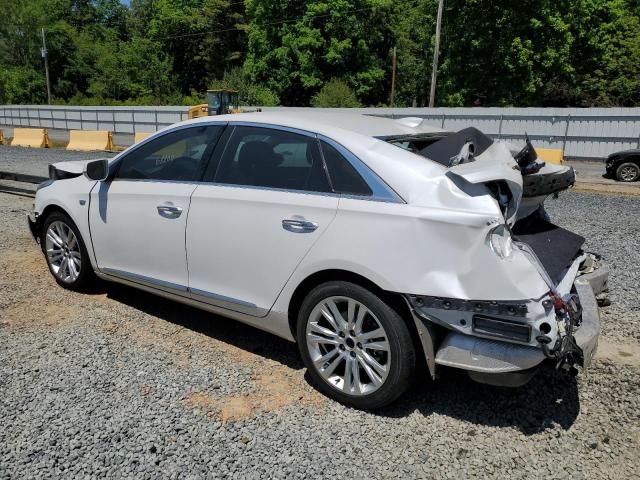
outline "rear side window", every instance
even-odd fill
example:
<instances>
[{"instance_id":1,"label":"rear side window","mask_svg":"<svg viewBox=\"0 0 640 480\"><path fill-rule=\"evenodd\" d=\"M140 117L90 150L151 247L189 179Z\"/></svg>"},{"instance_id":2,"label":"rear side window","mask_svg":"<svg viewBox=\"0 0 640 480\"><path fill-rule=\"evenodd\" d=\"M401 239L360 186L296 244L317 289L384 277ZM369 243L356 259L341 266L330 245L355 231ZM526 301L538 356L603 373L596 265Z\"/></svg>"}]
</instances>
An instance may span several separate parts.
<instances>
[{"instance_id":1,"label":"rear side window","mask_svg":"<svg viewBox=\"0 0 640 480\"><path fill-rule=\"evenodd\" d=\"M190 127L171 132L152 140L131 152L122 159L115 178L122 179L170 180L181 181L198 181L213 148L224 128L221 124L214 126L202 126Z\"/></svg>"},{"instance_id":2,"label":"rear side window","mask_svg":"<svg viewBox=\"0 0 640 480\"><path fill-rule=\"evenodd\" d=\"M322 162L316 139L304 135L276 129L257 127L237 126L228 142L221 160L215 180L218 183L319 192L330 192L329 184Z\"/></svg>"},{"instance_id":3,"label":"rear side window","mask_svg":"<svg viewBox=\"0 0 640 480\"><path fill-rule=\"evenodd\" d=\"M366 196L371 196L373 192L349 161L333 147L324 141L321 141L322 152L327 166L334 192L339 193Z\"/></svg>"}]
</instances>

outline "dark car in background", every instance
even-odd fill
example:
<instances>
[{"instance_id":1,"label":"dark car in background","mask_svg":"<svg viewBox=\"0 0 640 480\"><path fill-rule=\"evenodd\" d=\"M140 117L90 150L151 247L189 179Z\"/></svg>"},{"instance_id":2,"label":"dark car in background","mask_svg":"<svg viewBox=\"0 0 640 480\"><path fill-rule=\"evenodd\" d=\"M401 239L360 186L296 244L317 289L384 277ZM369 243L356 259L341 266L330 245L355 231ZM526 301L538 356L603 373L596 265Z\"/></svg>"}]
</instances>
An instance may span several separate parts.
<instances>
[{"instance_id":1,"label":"dark car in background","mask_svg":"<svg viewBox=\"0 0 640 480\"><path fill-rule=\"evenodd\" d=\"M633 182L640 179L640 149L633 149L614 153L607 158L606 165L606 175L611 178L614 178L620 181L627 182Z\"/></svg>"}]
</instances>

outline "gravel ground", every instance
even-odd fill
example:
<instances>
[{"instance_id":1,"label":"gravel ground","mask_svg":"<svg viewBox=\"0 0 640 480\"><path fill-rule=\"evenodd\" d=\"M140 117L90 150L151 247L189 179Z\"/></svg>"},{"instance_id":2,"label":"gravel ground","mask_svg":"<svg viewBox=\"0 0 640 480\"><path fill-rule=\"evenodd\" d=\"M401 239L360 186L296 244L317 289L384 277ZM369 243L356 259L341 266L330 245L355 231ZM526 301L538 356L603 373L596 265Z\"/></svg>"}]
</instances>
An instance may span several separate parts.
<instances>
[{"instance_id":1,"label":"gravel ground","mask_svg":"<svg viewBox=\"0 0 640 480\"><path fill-rule=\"evenodd\" d=\"M17 147L2 145L0 148L0 171L14 172L39 176L48 176L48 164L65 161L105 158L113 157L116 153L104 152L83 152L67 151L63 149L37 149Z\"/></svg>"},{"instance_id":2,"label":"gravel ground","mask_svg":"<svg viewBox=\"0 0 640 480\"><path fill-rule=\"evenodd\" d=\"M640 236L640 197L632 196L569 192L562 194L557 200L550 199L544 204L555 224L586 237L585 249L602 255L611 268L611 272L609 281L611 306L602 308L601 313L604 332L610 337L618 339L630 338L640 341L640 294L638 280L640 276L640 251L638 243Z\"/></svg>"},{"instance_id":3,"label":"gravel ground","mask_svg":"<svg viewBox=\"0 0 640 480\"><path fill-rule=\"evenodd\" d=\"M28 235L24 217L33 200L0 193L0 268L2 272L0 294L0 478L101 477L172 478L386 478L499 478L610 479L638 478L640 439L640 369L637 286L639 251L633 244L638 235L638 199L569 192L550 204L551 214L559 223L589 237L589 247L604 254L612 266L612 306L604 310L605 331L594 367L575 379L544 371L520 389L501 389L475 384L454 371L445 371L437 383L421 382L396 405L374 414L351 410L322 397L309 386L294 345L249 327L118 285L100 285L90 294L75 294L59 288L50 277L41 254Z\"/></svg>"}]
</instances>

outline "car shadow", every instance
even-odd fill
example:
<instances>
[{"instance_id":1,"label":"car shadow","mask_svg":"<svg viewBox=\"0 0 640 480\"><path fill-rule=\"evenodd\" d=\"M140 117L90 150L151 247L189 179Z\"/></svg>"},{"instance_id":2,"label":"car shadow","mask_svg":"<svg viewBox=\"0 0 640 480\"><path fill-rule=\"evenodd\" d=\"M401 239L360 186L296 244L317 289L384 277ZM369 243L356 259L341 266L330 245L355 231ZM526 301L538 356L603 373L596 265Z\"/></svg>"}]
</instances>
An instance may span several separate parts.
<instances>
[{"instance_id":1,"label":"car shadow","mask_svg":"<svg viewBox=\"0 0 640 480\"><path fill-rule=\"evenodd\" d=\"M416 412L426 417L433 415L443 415L468 422L468 435L475 435L474 426L513 427L527 435L535 434L558 425L564 429L571 428L580 411L577 381L574 377L555 371L551 366L540 370L527 385L517 388L494 387L473 382L463 371L443 367L436 383L429 378L426 368L419 369L419 375L413 386L401 399L390 406L373 412L376 416L402 418ZM151 315L233 346L277 362L294 370L303 370L304 366L295 344L251 326L123 285L100 282L93 293L106 293L109 298ZM312 384L308 375L304 374L305 381Z\"/></svg>"},{"instance_id":2,"label":"car shadow","mask_svg":"<svg viewBox=\"0 0 640 480\"><path fill-rule=\"evenodd\" d=\"M277 362L294 370L302 370L304 366L295 344L274 335L245 324L140 290L124 285L113 283L100 282L90 293L99 294L106 294L108 298L192 331L210 337L227 344Z\"/></svg>"},{"instance_id":3,"label":"car shadow","mask_svg":"<svg viewBox=\"0 0 640 480\"><path fill-rule=\"evenodd\" d=\"M400 401L376 413L386 417L403 417L416 411L425 416L436 414L457 418L469 423L469 436L474 434L472 425L515 428L527 435L539 433L557 425L566 430L574 424L580 411L580 406L577 381L575 377L557 371L551 366L544 366L527 385L518 388L498 387L480 384L470 379L465 372L451 368L442 368L437 382L429 380L418 383Z\"/></svg>"}]
</instances>

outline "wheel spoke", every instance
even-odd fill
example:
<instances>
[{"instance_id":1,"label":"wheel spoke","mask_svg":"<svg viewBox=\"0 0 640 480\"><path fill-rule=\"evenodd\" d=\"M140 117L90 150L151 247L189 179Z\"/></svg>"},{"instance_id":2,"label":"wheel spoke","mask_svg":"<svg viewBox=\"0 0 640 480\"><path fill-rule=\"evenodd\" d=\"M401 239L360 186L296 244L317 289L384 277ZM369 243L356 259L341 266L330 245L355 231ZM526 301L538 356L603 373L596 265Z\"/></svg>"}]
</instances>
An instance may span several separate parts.
<instances>
[{"instance_id":1,"label":"wheel spoke","mask_svg":"<svg viewBox=\"0 0 640 480\"><path fill-rule=\"evenodd\" d=\"M337 356L330 361L329 365L324 368L319 369L321 375L326 379L327 379L331 376L343 359L342 355L337 354ZM332 351L333 352L337 353L337 349Z\"/></svg>"},{"instance_id":2,"label":"wheel spoke","mask_svg":"<svg viewBox=\"0 0 640 480\"><path fill-rule=\"evenodd\" d=\"M389 351L389 343L386 340L382 341L371 342L363 344L363 349L367 349L385 351Z\"/></svg>"},{"instance_id":3,"label":"wheel spoke","mask_svg":"<svg viewBox=\"0 0 640 480\"><path fill-rule=\"evenodd\" d=\"M375 370L376 373L382 377L386 374L386 367L377 362L378 361L365 351L360 351L362 361Z\"/></svg>"},{"instance_id":4,"label":"wheel spoke","mask_svg":"<svg viewBox=\"0 0 640 480\"><path fill-rule=\"evenodd\" d=\"M337 325L339 330L343 330L347 329L347 323L339 311L336 304L334 300L330 299L325 302L325 304L329 309L334 320Z\"/></svg>"},{"instance_id":5,"label":"wheel spoke","mask_svg":"<svg viewBox=\"0 0 640 480\"><path fill-rule=\"evenodd\" d=\"M65 273L68 269L68 261L66 257L62 259L58 272L59 276L61 279L65 279L68 275Z\"/></svg>"},{"instance_id":6,"label":"wheel spoke","mask_svg":"<svg viewBox=\"0 0 640 480\"><path fill-rule=\"evenodd\" d=\"M56 249L47 249L47 254L51 262L57 262L63 255L63 254L62 250Z\"/></svg>"},{"instance_id":7,"label":"wheel spoke","mask_svg":"<svg viewBox=\"0 0 640 480\"><path fill-rule=\"evenodd\" d=\"M75 235L74 235L72 231L70 231L70 237L68 243L68 247L70 250L74 249L77 245L77 239Z\"/></svg>"},{"instance_id":8,"label":"wheel spoke","mask_svg":"<svg viewBox=\"0 0 640 480\"><path fill-rule=\"evenodd\" d=\"M362 387L360 377L359 364L357 359L349 357L346 361L345 373L344 382L344 389L352 393L358 393L358 394L362 392Z\"/></svg>"},{"instance_id":9,"label":"wheel spoke","mask_svg":"<svg viewBox=\"0 0 640 480\"><path fill-rule=\"evenodd\" d=\"M310 326L310 332L313 332L318 333L331 338L338 338L338 334L336 332L329 329L320 325L316 322L312 322Z\"/></svg>"},{"instance_id":10,"label":"wheel spoke","mask_svg":"<svg viewBox=\"0 0 640 480\"><path fill-rule=\"evenodd\" d=\"M63 246L63 242L61 238L52 230L54 229L50 229L47 233L47 238L56 246L60 248L64 247Z\"/></svg>"},{"instance_id":11,"label":"wheel spoke","mask_svg":"<svg viewBox=\"0 0 640 480\"><path fill-rule=\"evenodd\" d=\"M364 319L368 311L366 307L364 305L360 304L358 309L357 316L356 320L355 320L353 329L357 337L360 335L362 331L362 327Z\"/></svg>"},{"instance_id":12,"label":"wheel spoke","mask_svg":"<svg viewBox=\"0 0 640 480\"><path fill-rule=\"evenodd\" d=\"M54 228L55 228L56 233L61 240L62 240L63 244L67 244L68 240L68 237L64 230L64 226L60 223L56 223Z\"/></svg>"},{"instance_id":13,"label":"wheel spoke","mask_svg":"<svg viewBox=\"0 0 640 480\"><path fill-rule=\"evenodd\" d=\"M340 343L337 337L333 338L327 338L323 336L312 333L307 335L308 341L315 344L332 345L339 345Z\"/></svg>"},{"instance_id":14,"label":"wheel spoke","mask_svg":"<svg viewBox=\"0 0 640 480\"><path fill-rule=\"evenodd\" d=\"M355 321L356 311L359 304L352 299L348 299L347 318L347 326L348 330L353 330L355 323Z\"/></svg>"},{"instance_id":15,"label":"wheel spoke","mask_svg":"<svg viewBox=\"0 0 640 480\"><path fill-rule=\"evenodd\" d=\"M69 270L69 274L72 280L76 279L78 275L78 271L76 267L75 262L72 258L67 258L67 265Z\"/></svg>"},{"instance_id":16,"label":"wheel spoke","mask_svg":"<svg viewBox=\"0 0 640 480\"><path fill-rule=\"evenodd\" d=\"M336 333L337 332L341 330L333 316L327 309L323 306L321 310L321 314L334 329Z\"/></svg>"},{"instance_id":17,"label":"wheel spoke","mask_svg":"<svg viewBox=\"0 0 640 480\"><path fill-rule=\"evenodd\" d=\"M367 375L375 387L379 387L383 381L381 377L363 360L362 356L358 356L357 359L359 363L365 371Z\"/></svg>"},{"instance_id":18,"label":"wheel spoke","mask_svg":"<svg viewBox=\"0 0 640 480\"><path fill-rule=\"evenodd\" d=\"M359 339L357 340L364 341L375 338L385 337L385 333L383 332L385 331L380 328L378 328L371 331L362 333L356 337Z\"/></svg>"}]
</instances>

